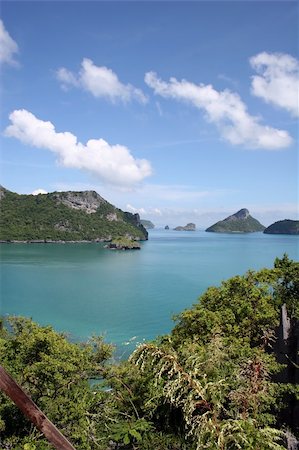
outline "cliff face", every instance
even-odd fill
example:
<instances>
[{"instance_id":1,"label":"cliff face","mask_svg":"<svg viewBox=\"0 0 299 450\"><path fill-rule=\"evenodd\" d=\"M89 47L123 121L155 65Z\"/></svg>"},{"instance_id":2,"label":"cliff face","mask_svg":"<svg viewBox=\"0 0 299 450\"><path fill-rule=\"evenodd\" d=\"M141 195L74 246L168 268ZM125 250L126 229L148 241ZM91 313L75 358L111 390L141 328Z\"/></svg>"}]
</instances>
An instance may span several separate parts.
<instances>
[{"instance_id":1,"label":"cliff face","mask_svg":"<svg viewBox=\"0 0 299 450\"><path fill-rule=\"evenodd\" d=\"M112 205L94 191L74 192L56 192L48 194L32 195L19 195L1 187L0 192L1 209L0 228L0 241L30 241L34 240L43 241L79 241L83 240L92 241L110 240L115 237L124 236L137 240L146 240L148 236L147 232L140 222L139 216L124 212Z\"/></svg>"},{"instance_id":2,"label":"cliff face","mask_svg":"<svg viewBox=\"0 0 299 450\"><path fill-rule=\"evenodd\" d=\"M53 199L54 199L59 203L61 203L71 208L84 211L89 214L95 213L100 206L104 204L108 204L108 202L104 199L97 193L94 191L90 191L76 192L69 191L65 192L59 192L51 194Z\"/></svg>"},{"instance_id":3,"label":"cliff face","mask_svg":"<svg viewBox=\"0 0 299 450\"><path fill-rule=\"evenodd\" d=\"M216 223L210 227L206 229L207 232L230 233L243 233L263 231L265 228L261 223L251 216L245 207L234 214L228 217L223 220Z\"/></svg>"},{"instance_id":4,"label":"cliff face","mask_svg":"<svg viewBox=\"0 0 299 450\"><path fill-rule=\"evenodd\" d=\"M285 220L278 221L272 224L264 230L265 235L266 234L285 234L298 235L299 233L299 221L293 220L289 220L285 219Z\"/></svg>"}]
</instances>

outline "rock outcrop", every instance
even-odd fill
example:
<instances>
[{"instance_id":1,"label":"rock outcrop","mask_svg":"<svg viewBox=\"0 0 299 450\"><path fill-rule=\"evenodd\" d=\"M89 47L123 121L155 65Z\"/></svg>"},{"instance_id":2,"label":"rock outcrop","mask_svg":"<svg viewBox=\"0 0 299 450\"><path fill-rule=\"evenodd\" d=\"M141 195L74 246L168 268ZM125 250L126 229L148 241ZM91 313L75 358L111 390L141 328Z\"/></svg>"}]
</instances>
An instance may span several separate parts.
<instances>
[{"instance_id":1,"label":"rock outcrop","mask_svg":"<svg viewBox=\"0 0 299 450\"><path fill-rule=\"evenodd\" d=\"M82 210L88 214L91 214L96 212L100 206L104 204L108 204L108 202L103 198L95 191L85 191L79 192L67 191L65 192L55 192L51 195L58 203L62 203L68 207L79 210Z\"/></svg>"},{"instance_id":2,"label":"rock outcrop","mask_svg":"<svg viewBox=\"0 0 299 450\"><path fill-rule=\"evenodd\" d=\"M246 233L263 231L265 228L259 221L251 216L245 207L234 214L228 217L223 220L216 223L210 227L206 229L207 232L228 233Z\"/></svg>"}]
</instances>

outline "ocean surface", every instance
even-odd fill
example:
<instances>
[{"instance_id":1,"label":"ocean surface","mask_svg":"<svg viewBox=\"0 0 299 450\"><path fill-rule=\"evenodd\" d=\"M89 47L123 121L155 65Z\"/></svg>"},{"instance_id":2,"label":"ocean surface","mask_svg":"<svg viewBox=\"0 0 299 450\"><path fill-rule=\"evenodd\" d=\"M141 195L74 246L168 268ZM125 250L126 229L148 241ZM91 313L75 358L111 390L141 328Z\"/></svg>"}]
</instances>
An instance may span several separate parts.
<instances>
[{"instance_id":1,"label":"ocean surface","mask_svg":"<svg viewBox=\"0 0 299 450\"><path fill-rule=\"evenodd\" d=\"M31 317L41 325L50 324L57 330L65 332L73 340L85 340L95 334L103 334L106 340L115 344L119 356L128 355L138 343L169 332L174 324L172 316L195 303L200 295L211 285L218 285L227 278L254 269L273 266L274 259L287 253L291 259L299 260L298 248L299 236L267 235L260 233L239 235L206 233L202 231L190 232L181 232L161 230L150 230L148 241L143 243L141 251L112 251L104 248L102 244L4 244L0 245L1 269L0 313Z\"/></svg>"}]
</instances>

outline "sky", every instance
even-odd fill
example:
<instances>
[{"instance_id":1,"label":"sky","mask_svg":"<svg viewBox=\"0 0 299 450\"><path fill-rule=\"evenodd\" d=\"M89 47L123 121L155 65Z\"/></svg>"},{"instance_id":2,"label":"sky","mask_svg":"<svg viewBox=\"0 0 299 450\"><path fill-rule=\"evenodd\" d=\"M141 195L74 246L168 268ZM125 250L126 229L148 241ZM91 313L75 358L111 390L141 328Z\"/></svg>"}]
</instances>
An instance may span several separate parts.
<instances>
[{"instance_id":1,"label":"sky","mask_svg":"<svg viewBox=\"0 0 299 450\"><path fill-rule=\"evenodd\" d=\"M2 1L0 29L1 99L1 164L0 183L9 190L25 194L70 190L94 190L118 208L136 213L158 226L175 226L193 222L200 230L244 207L266 226L280 219L298 219L298 1L143 1L139 2L65 1Z\"/></svg>"}]
</instances>

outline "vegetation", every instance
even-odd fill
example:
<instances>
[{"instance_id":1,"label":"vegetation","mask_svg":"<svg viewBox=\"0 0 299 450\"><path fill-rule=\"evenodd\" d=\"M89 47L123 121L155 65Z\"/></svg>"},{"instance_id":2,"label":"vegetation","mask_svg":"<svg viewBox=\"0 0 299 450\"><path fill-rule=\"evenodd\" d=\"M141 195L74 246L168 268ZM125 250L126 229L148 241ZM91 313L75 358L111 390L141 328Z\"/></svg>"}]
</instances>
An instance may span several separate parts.
<instances>
[{"instance_id":1,"label":"vegetation","mask_svg":"<svg viewBox=\"0 0 299 450\"><path fill-rule=\"evenodd\" d=\"M230 216L223 220L216 223L210 227L206 229L207 232L228 233L243 233L256 232L263 231L265 228L258 220L252 217L247 209L241 209L241 210L231 216Z\"/></svg>"},{"instance_id":2,"label":"vegetation","mask_svg":"<svg viewBox=\"0 0 299 450\"><path fill-rule=\"evenodd\" d=\"M129 238L123 237L118 237L114 239L113 239L109 245L107 247L111 249L125 250L140 249L141 247L141 245L137 242Z\"/></svg>"},{"instance_id":3,"label":"vegetation","mask_svg":"<svg viewBox=\"0 0 299 450\"><path fill-rule=\"evenodd\" d=\"M269 234L293 234L298 235L299 233L299 221L293 220L286 220L288 219L284 220L278 221L272 224L264 230L264 233Z\"/></svg>"},{"instance_id":4,"label":"vegetation","mask_svg":"<svg viewBox=\"0 0 299 450\"><path fill-rule=\"evenodd\" d=\"M98 208L92 213L87 213L85 208L77 209L71 206L71 202L63 203L67 193L59 193L41 194L36 196L30 195L19 195L1 188L0 196L1 200L0 235L0 240L5 241L17 240L22 241L34 240L51 241L109 240L114 237L128 235L136 239L147 239L147 233L145 229L139 222L135 215L121 211L94 193L100 199ZM73 193L78 194L76 198L81 196L84 203L84 196L89 192Z\"/></svg>"},{"instance_id":5,"label":"vegetation","mask_svg":"<svg viewBox=\"0 0 299 450\"><path fill-rule=\"evenodd\" d=\"M276 260L273 268L234 277L224 282L218 287L210 287L194 306L176 317L176 325L170 334L138 347L128 360L117 363L111 360L112 347L98 337L83 345L68 342L64 336L55 332L49 327L39 327L28 319L12 318L2 326L0 334L0 355L3 365L28 392L39 406L78 449L177 450L257 450L284 449L283 432L285 425L280 414L285 399L291 402L296 391L295 385L278 383L273 376L282 370L272 349L275 339L275 330L279 322L281 305L285 303L293 322L299 318L299 264L285 257ZM49 445L37 431L33 429L10 401L1 396L0 403L0 439L5 449L49 449Z\"/></svg>"}]
</instances>

